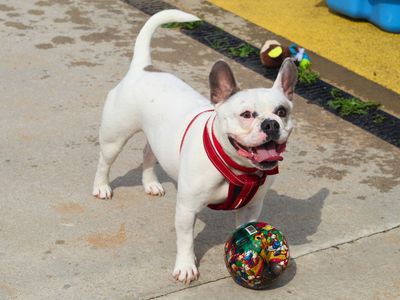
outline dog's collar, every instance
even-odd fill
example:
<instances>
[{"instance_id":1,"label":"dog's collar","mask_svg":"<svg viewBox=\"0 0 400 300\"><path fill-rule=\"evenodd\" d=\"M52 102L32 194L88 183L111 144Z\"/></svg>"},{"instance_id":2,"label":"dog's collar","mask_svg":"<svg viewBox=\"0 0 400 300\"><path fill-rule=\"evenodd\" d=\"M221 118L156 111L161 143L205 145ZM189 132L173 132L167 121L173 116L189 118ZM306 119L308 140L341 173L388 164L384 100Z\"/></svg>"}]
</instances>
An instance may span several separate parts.
<instances>
[{"instance_id":1,"label":"dog's collar","mask_svg":"<svg viewBox=\"0 0 400 300\"><path fill-rule=\"evenodd\" d=\"M263 171L256 168L251 168L240 165L231 159L226 153L216 137L214 133L214 124L215 116L210 124L211 118L210 116L205 124L203 132L203 143L206 154L215 167L221 174L229 184L228 194L226 200L219 204L208 205L209 208L217 210L233 210L241 208L248 204L251 201L261 185L263 185L268 175L274 175L279 173L278 166L271 170L267 170ZM213 111L212 109L201 112L194 116L186 128L183 135L180 146L180 152L181 150L187 133L194 122L198 117L204 113ZM236 174L233 170L240 171L240 174ZM209 133L209 128L210 126L211 137Z\"/></svg>"},{"instance_id":2,"label":"dog's collar","mask_svg":"<svg viewBox=\"0 0 400 300\"><path fill-rule=\"evenodd\" d=\"M216 137L214 131L214 125L215 117L212 121L211 126L211 140L217 153L222 160L220 162L224 163L230 167L239 171L246 173L254 173L258 171L258 169L253 167L248 167L240 165L232 159L230 157L224 150L223 148ZM206 134L206 138L210 140L210 137L207 130ZM210 121L210 119L209 119L206 124L205 128L207 128ZM217 160L219 160L218 157ZM210 145L211 147L211 142Z\"/></svg>"},{"instance_id":3,"label":"dog's collar","mask_svg":"<svg viewBox=\"0 0 400 300\"><path fill-rule=\"evenodd\" d=\"M209 158L214 165L218 165L217 169L220 169L222 165L229 168L227 169L234 174L230 168L240 171L246 174L263 173L267 175L274 175L278 173L278 166L270 170L260 170L254 167L243 166L234 161L223 149L223 148L216 137L214 131L214 123L215 117L211 120L211 116L207 121L204 127L203 134L203 143L207 154ZM211 121L211 138L210 136L208 128ZM224 176L225 178L228 176Z\"/></svg>"},{"instance_id":4,"label":"dog's collar","mask_svg":"<svg viewBox=\"0 0 400 300\"><path fill-rule=\"evenodd\" d=\"M214 119L212 120L211 127L211 138L208 129L211 118L209 118L204 127L203 134L203 142L206 153L212 163L221 174L229 183L228 195L226 199L223 203L214 205L209 205L209 208L219 210L232 210L241 208L248 204L252 199L260 186L263 185L266 179L267 175L276 175L279 171L277 166L271 170L267 170L263 171L256 168L251 168L240 165L231 159L226 153L218 141L214 133ZM237 175L232 169L238 170L244 174Z\"/></svg>"}]
</instances>

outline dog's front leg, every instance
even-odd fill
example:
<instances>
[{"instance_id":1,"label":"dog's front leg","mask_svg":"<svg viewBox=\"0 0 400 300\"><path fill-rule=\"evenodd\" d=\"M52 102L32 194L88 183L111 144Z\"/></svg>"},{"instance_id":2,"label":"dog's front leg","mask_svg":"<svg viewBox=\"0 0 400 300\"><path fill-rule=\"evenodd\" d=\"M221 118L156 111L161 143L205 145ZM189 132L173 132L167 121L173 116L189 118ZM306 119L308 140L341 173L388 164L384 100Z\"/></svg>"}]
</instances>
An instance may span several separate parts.
<instances>
[{"instance_id":1,"label":"dog's front leg","mask_svg":"<svg viewBox=\"0 0 400 300\"><path fill-rule=\"evenodd\" d=\"M177 239L177 253L174 271L172 272L175 279L188 284L192 281L198 279L199 275L196 265L196 260L194 252L194 227L196 218L197 210L184 205L183 203L183 199L179 197L179 193L176 207L175 224Z\"/></svg>"}]
</instances>

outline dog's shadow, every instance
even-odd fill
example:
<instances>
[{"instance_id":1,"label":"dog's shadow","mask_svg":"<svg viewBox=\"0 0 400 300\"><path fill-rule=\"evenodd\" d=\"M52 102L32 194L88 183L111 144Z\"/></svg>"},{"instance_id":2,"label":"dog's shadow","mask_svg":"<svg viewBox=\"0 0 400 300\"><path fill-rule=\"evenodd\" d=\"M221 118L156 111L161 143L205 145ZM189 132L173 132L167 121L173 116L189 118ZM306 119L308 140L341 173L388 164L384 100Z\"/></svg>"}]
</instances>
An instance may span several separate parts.
<instances>
[{"instance_id":1,"label":"dog's shadow","mask_svg":"<svg viewBox=\"0 0 400 300\"><path fill-rule=\"evenodd\" d=\"M325 201L329 194L329 189L323 188L306 199L299 199L279 194L275 190L270 190L267 194L264 203L260 219L280 229L287 239L289 246L305 244L311 241L307 238L317 232L318 227L321 222L321 212ZM214 211L210 209L205 209L199 214L198 218L205 223L205 228L195 237L195 253L197 258L200 263L204 255L212 248L221 244L221 257L223 257L223 252L222 245L224 244L235 229L235 222L234 213L228 212ZM295 260L291 259L289 264L289 268L276 280L266 287L266 289L274 289L284 286L294 278L297 268Z\"/></svg>"},{"instance_id":2,"label":"dog's shadow","mask_svg":"<svg viewBox=\"0 0 400 300\"><path fill-rule=\"evenodd\" d=\"M311 242L308 238L317 232L318 227L321 222L321 212L330 191L326 188L322 188L317 192L305 199L299 199L280 194L274 190L270 190L267 194L264 203L260 219L274 226L282 231L288 240L289 245L299 245ZM235 220L234 213L227 211L217 211L206 208L197 216L204 224L204 228L199 232L195 238L195 253L198 261L200 264L204 255L212 248L218 245L223 245L235 228ZM113 180L110 185L114 189L123 186L136 186L141 185L141 177L142 167L140 166ZM291 260L291 265L290 272L286 272L285 276L270 288L275 288L284 285L294 277L296 270L295 260ZM156 172L161 183L170 182L174 183L176 188L176 184L157 164Z\"/></svg>"},{"instance_id":3,"label":"dog's shadow","mask_svg":"<svg viewBox=\"0 0 400 300\"><path fill-rule=\"evenodd\" d=\"M265 199L260 219L269 223L282 231L291 245L299 245L309 243L308 237L316 233L318 227L321 221L321 213L325 200L329 194L329 189L323 188L306 199L299 199L280 194L273 190L268 191ZM217 211L206 208L197 216L205 225L202 231L196 235L195 241L196 255L199 261L209 249L216 245L223 244L235 228L235 222L234 213L227 211ZM138 186L141 185L141 178L142 166L131 170L124 175L116 178L110 184L113 189L120 187ZM170 182L176 184L158 165L155 170L161 183Z\"/></svg>"},{"instance_id":4,"label":"dog's shadow","mask_svg":"<svg viewBox=\"0 0 400 300\"><path fill-rule=\"evenodd\" d=\"M308 238L316 232L321 221L321 213L325 200L329 194L328 189L323 188L307 199L299 199L279 194L275 190L270 190L267 194L264 203L260 219L274 226L283 232L288 241L289 245L299 245L311 242ZM203 211L198 215L199 219L205 223L205 227L197 236L195 240L196 257L200 260L209 249L216 245L225 243L230 234L235 230L235 222L234 213L230 212L221 212L208 209Z\"/></svg>"}]
</instances>

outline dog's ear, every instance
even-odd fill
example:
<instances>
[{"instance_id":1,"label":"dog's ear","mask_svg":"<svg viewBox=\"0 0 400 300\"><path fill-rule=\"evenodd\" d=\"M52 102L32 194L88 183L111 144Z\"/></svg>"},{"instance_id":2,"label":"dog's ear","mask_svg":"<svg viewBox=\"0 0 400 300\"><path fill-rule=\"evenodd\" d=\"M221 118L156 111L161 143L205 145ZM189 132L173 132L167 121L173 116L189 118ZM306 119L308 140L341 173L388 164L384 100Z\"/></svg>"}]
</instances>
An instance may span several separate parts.
<instances>
[{"instance_id":1,"label":"dog's ear","mask_svg":"<svg viewBox=\"0 0 400 300\"><path fill-rule=\"evenodd\" d=\"M227 63L223 61L217 61L213 66L209 75L210 93L210 99L212 103L216 104L224 101L227 99L233 94L238 91L238 89L233 73L231 69Z\"/></svg>"},{"instance_id":2,"label":"dog's ear","mask_svg":"<svg viewBox=\"0 0 400 300\"><path fill-rule=\"evenodd\" d=\"M283 92L286 97L290 100L292 100L294 92L295 86L297 82L298 73L297 68L295 64L291 58L286 58L282 64L278 75L272 87L278 89Z\"/></svg>"}]
</instances>

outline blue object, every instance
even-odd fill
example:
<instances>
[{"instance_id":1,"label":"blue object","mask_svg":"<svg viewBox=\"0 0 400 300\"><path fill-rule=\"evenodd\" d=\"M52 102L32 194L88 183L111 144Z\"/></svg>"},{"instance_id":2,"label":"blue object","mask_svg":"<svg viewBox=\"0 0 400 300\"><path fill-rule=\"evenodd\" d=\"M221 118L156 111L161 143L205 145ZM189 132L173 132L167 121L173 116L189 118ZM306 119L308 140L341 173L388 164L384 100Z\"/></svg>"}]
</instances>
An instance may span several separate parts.
<instances>
[{"instance_id":1,"label":"blue object","mask_svg":"<svg viewBox=\"0 0 400 300\"><path fill-rule=\"evenodd\" d=\"M378 26L384 30L395 33L400 33L400 0L326 0L328 7L334 11L355 19L365 19Z\"/></svg>"},{"instance_id":2,"label":"blue object","mask_svg":"<svg viewBox=\"0 0 400 300\"><path fill-rule=\"evenodd\" d=\"M289 46L289 48L290 52L293 57L295 57L298 52L296 49L297 47L298 49L298 45L294 43ZM311 60L307 53L304 52L302 58L311 61Z\"/></svg>"},{"instance_id":3,"label":"blue object","mask_svg":"<svg viewBox=\"0 0 400 300\"><path fill-rule=\"evenodd\" d=\"M296 45L298 44L293 44L289 46L289 50L291 54L291 56L295 58L298 62L299 64L299 68L303 69L304 70L309 69L311 65L311 60L307 53L306 53L304 48L300 48Z\"/></svg>"}]
</instances>

